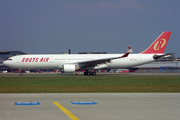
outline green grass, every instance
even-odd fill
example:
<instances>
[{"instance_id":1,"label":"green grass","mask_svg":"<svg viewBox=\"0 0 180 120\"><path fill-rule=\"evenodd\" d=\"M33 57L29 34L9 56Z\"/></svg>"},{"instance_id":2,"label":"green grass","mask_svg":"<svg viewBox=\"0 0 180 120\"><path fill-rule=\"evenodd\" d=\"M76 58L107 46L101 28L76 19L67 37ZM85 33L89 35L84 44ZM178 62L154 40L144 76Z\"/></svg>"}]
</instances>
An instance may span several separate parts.
<instances>
[{"instance_id":1,"label":"green grass","mask_svg":"<svg viewBox=\"0 0 180 120\"><path fill-rule=\"evenodd\" d=\"M123 93L127 92L132 93L136 92L143 93L151 93L149 92L156 93L156 92L163 93L168 93L166 92L175 93L180 92L180 77L176 76L170 77L172 76L161 77L163 76L154 77L153 75L152 77L146 76L107 76L109 77L101 76L91 76L87 77L83 76L74 76L70 77L0 77L0 93L43 93L46 88L46 93L95 93L118 92Z\"/></svg>"}]
</instances>

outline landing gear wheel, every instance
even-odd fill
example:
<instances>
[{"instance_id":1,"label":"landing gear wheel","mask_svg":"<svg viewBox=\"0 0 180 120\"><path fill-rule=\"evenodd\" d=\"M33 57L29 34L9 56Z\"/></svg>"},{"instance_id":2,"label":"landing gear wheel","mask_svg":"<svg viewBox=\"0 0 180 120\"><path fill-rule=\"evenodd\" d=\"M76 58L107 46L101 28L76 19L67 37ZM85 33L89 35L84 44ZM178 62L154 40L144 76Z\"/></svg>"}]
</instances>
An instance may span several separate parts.
<instances>
[{"instance_id":1,"label":"landing gear wheel","mask_svg":"<svg viewBox=\"0 0 180 120\"><path fill-rule=\"evenodd\" d=\"M88 75L88 72L84 72L84 75Z\"/></svg>"},{"instance_id":2,"label":"landing gear wheel","mask_svg":"<svg viewBox=\"0 0 180 120\"><path fill-rule=\"evenodd\" d=\"M96 72L92 72L92 75L96 75Z\"/></svg>"},{"instance_id":3,"label":"landing gear wheel","mask_svg":"<svg viewBox=\"0 0 180 120\"><path fill-rule=\"evenodd\" d=\"M23 72L20 72L20 76L24 75L23 74Z\"/></svg>"},{"instance_id":4,"label":"landing gear wheel","mask_svg":"<svg viewBox=\"0 0 180 120\"><path fill-rule=\"evenodd\" d=\"M92 75L92 72L88 72L88 75Z\"/></svg>"},{"instance_id":5,"label":"landing gear wheel","mask_svg":"<svg viewBox=\"0 0 180 120\"><path fill-rule=\"evenodd\" d=\"M96 72L84 72L84 75L96 75Z\"/></svg>"}]
</instances>

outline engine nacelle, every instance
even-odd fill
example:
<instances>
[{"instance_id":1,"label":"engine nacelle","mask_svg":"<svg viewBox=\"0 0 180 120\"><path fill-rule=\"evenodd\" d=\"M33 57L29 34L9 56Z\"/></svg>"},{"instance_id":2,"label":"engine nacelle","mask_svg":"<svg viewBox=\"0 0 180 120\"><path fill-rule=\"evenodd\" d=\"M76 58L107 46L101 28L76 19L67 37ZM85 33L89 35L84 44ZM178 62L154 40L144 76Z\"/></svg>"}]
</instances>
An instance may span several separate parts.
<instances>
[{"instance_id":1,"label":"engine nacelle","mask_svg":"<svg viewBox=\"0 0 180 120\"><path fill-rule=\"evenodd\" d=\"M67 73L74 73L76 69L76 65L64 65L64 72Z\"/></svg>"}]
</instances>

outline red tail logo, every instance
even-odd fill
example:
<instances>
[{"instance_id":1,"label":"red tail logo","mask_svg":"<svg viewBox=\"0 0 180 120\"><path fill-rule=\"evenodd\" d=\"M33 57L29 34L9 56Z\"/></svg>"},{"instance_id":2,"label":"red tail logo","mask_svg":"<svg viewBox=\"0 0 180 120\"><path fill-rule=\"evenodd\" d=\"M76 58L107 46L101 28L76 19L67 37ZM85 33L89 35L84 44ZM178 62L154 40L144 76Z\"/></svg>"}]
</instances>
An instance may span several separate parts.
<instances>
[{"instance_id":1,"label":"red tail logo","mask_svg":"<svg viewBox=\"0 0 180 120\"><path fill-rule=\"evenodd\" d=\"M158 40L154 45L154 50L159 50L164 47L166 43L166 39L160 39L162 40Z\"/></svg>"},{"instance_id":2,"label":"red tail logo","mask_svg":"<svg viewBox=\"0 0 180 120\"><path fill-rule=\"evenodd\" d=\"M149 49L147 49L140 54L156 54L160 53L160 54L164 53L165 48L169 39L171 32L163 32L152 44L147 48Z\"/></svg>"}]
</instances>

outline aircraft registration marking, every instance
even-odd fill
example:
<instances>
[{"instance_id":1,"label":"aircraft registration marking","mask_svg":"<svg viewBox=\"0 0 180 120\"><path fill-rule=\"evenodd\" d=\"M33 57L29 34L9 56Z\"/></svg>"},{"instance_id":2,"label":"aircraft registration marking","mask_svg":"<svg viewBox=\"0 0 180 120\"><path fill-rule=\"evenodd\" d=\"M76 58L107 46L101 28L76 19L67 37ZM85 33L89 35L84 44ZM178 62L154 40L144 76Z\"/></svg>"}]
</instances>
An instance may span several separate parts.
<instances>
[{"instance_id":1,"label":"aircraft registration marking","mask_svg":"<svg viewBox=\"0 0 180 120\"><path fill-rule=\"evenodd\" d=\"M130 61L139 61L135 58L131 58Z\"/></svg>"},{"instance_id":2,"label":"aircraft registration marking","mask_svg":"<svg viewBox=\"0 0 180 120\"><path fill-rule=\"evenodd\" d=\"M63 106L57 102L52 102L60 109L70 118L72 119L70 120L79 120L79 118L78 118L65 108Z\"/></svg>"}]
</instances>

